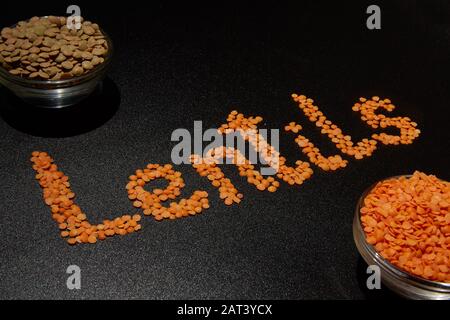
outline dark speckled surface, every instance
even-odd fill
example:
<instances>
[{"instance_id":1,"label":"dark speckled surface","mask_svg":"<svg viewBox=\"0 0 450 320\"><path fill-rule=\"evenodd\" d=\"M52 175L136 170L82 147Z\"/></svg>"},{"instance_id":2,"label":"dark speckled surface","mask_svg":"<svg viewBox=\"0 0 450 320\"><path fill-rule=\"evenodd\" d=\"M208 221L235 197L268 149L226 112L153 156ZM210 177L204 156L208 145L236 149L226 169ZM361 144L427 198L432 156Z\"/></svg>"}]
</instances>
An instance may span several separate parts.
<instances>
[{"instance_id":1,"label":"dark speckled surface","mask_svg":"<svg viewBox=\"0 0 450 320\"><path fill-rule=\"evenodd\" d=\"M194 7L149 2L147 9L127 1L123 4L82 3L82 15L102 25L115 42L115 58L102 92L77 108L57 113L29 110L2 92L0 110L0 299L68 298L219 299L365 299L395 297L387 289L371 293L364 289L365 267L353 243L352 220L357 197L372 183L385 177L421 170L449 180L448 83L448 59L450 51L449 6L446 1L382 1L382 30L370 31L365 28L367 2L330 7L329 1L297 2L296 6L276 4L244 7L238 4L204 4ZM398 108L393 114L409 116L418 122L423 134L413 145L381 147L371 158L360 161L350 160L348 168L332 173L318 171L301 187L282 186L276 194L261 193L244 182L231 167L224 169L246 197L241 204L230 208L221 203L215 190L189 166L178 166L187 183L183 196L198 188L210 192L211 209L201 215L182 220L158 223L149 218L144 219L142 232L125 237L118 237L93 245L68 246L61 238L42 197L29 161L30 152L37 149L49 152L71 180L79 204L88 214L91 222L134 211L124 189L129 174L149 163L170 163L171 132L177 128L193 129L193 120L203 120L204 127L215 127L224 122L228 113L235 108L248 115L262 115L264 128L283 128L287 122L296 121L304 126L304 133L329 156L338 150L302 115L290 99L291 92L302 92L314 98L328 117L356 139L367 137L373 132L350 109L359 96L377 95L391 98ZM65 2L43 3L26 5L14 3L2 8L0 25L5 26L34 15L64 14ZM292 164L296 159L305 160L290 134L281 133L281 151ZM81 267L83 289L73 292L66 288L66 268L73 263ZM60 119L64 124L54 125Z\"/></svg>"}]
</instances>

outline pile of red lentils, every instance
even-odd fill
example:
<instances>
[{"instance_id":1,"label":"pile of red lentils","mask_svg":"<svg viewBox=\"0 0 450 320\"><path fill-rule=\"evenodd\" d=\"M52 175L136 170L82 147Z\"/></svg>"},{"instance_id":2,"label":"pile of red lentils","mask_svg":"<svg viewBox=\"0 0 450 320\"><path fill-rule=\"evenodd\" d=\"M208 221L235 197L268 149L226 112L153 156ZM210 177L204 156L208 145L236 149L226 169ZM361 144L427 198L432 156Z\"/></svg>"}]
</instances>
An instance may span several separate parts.
<instances>
[{"instance_id":1,"label":"pile of red lentils","mask_svg":"<svg viewBox=\"0 0 450 320\"><path fill-rule=\"evenodd\" d=\"M139 222L141 220L141 216L137 214L133 215L124 215L113 220L104 220L102 224L93 225L89 222L85 213L74 203L75 193L71 190L68 176L58 169L52 158L45 152L40 152L36 151L32 153L33 169L37 172L36 178L43 189L43 195L45 203L51 208L52 217L58 224L62 237L66 238L68 243L72 245L83 243L95 243L99 240L103 240L114 235L124 235L132 233L141 229Z\"/></svg>"},{"instance_id":2,"label":"pile of red lentils","mask_svg":"<svg viewBox=\"0 0 450 320\"><path fill-rule=\"evenodd\" d=\"M363 206L360 210L362 223L366 236L366 241L373 246L388 261L399 268L409 273L429 280L450 283L450 183L420 172L415 172L411 178L404 177L389 179L378 183L365 198Z\"/></svg>"}]
</instances>

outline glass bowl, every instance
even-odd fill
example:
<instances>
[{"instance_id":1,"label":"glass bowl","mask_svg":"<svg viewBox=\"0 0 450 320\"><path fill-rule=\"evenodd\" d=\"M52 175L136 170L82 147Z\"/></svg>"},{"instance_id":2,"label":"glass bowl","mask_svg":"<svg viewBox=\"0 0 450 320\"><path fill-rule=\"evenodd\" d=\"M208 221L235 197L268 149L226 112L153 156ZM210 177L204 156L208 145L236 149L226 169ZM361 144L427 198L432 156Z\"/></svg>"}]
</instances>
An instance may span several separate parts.
<instances>
[{"instance_id":1,"label":"glass bowl","mask_svg":"<svg viewBox=\"0 0 450 320\"><path fill-rule=\"evenodd\" d=\"M381 273L381 280L383 284L396 293L405 298L411 299L444 300L450 300L450 283L435 282L418 277L400 269L392 264L381 256L374 247L366 241L366 236L360 218L360 210L364 203L365 198L377 184L376 182L362 194L357 204L353 224L353 234L355 243L358 250L362 257L368 265L375 265L379 266ZM403 176L395 176L384 180L399 178ZM411 175L404 175L403 177L411 178Z\"/></svg>"},{"instance_id":2,"label":"glass bowl","mask_svg":"<svg viewBox=\"0 0 450 320\"><path fill-rule=\"evenodd\" d=\"M0 65L0 84L7 88L23 101L34 106L46 108L61 108L73 105L78 103L89 96L96 88L98 84L102 81L111 62L113 51L113 46L110 38L102 29L101 31L107 41L108 51L104 57L104 62L98 65L87 73L69 79L59 80L39 80L24 78L11 74Z\"/></svg>"}]
</instances>

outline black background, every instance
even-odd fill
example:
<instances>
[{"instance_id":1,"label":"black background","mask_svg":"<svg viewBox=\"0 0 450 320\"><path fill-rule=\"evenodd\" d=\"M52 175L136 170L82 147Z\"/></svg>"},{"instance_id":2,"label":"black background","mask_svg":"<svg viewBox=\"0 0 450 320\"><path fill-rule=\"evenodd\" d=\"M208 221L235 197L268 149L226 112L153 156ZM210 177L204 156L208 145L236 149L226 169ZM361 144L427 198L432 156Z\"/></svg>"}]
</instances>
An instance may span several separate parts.
<instances>
[{"instance_id":1,"label":"black background","mask_svg":"<svg viewBox=\"0 0 450 320\"><path fill-rule=\"evenodd\" d=\"M2 91L0 110L0 220L0 297L6 299L31 298L256 299L337 299L396 298L385 288L376 292L365 290L366 268L353 243L352 222L356 202L363 190L374 182L386 177L421 170L449 180L448 85L448 59L450 51L450 6L447 1L372 1L382 9L382 30L366 29L366 7L373 2L347 1L332 5L332 1L297 1L293 4L250 2L160 2L95 2L79 3L85 18L99 23L113 39L115 50L114 60L102 93L77 107L58 112L29 109ZM224 169L245 197L240 205L227 207L219 200L217 192L188 165L178 166L187 184L182 196L188 196L195 189L208 190L212 207L202 215L185 219L158 223L150 218L144 218L142 231L125 237L115 237L94 245L69 246L62 240L46 206L29 161L30 153L35 150L47 151L70 178L79 204L93 222L127 213L135 213L125 191L128 175L150 163L170 163L171 133L176 128L193 129L193 120L202 120L205 128L218 127L232 109L264 117L263 128L282 128L292 120L302 124L306 135L328 156L339 150L304 117L290 97L294 91L314 98L326 116L357 140L374 133L350 108L359 97L377 95L390 98L397 107L393 115L411 116L423 133L411 146L382 146L370 158L359 161L350 158L348 167L329 174L315 168L314 176L299 187L283 185L276 194L263 193L246 184L233 167ZM6 26L35 15L64 14L69 1L24 3L16 2L2 3L0 26ZM294 141L294 135L282 132L280 150L292 165L297 159L307 160ZM71 291L66 288L66 268L73 263L81 267L83 289Z\"/></svg>"}]
</instances>

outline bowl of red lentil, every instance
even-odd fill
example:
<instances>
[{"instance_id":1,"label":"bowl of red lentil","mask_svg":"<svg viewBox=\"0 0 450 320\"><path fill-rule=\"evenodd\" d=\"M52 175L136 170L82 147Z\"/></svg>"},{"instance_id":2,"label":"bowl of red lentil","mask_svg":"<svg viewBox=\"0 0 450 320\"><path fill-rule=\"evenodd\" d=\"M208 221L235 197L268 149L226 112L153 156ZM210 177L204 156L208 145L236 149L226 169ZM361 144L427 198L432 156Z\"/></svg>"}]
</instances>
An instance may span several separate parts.
<instances>
[{"instance_id":1,"label":"bowl of red lentil","mask_svg":"<svg viewBox=\"0 0 450 320\"><path fill-rule=\"evenodd\" d=\"M416 172L412 175L397 176L385 179L369 187L363 194L357 204L353 224L353 233L356 246L362 257L368 265L377 265L381 272L381 280L384 285L401 296L410 299L450 300L450 183L420 172Z\"/></svg>"}]
</instances>

